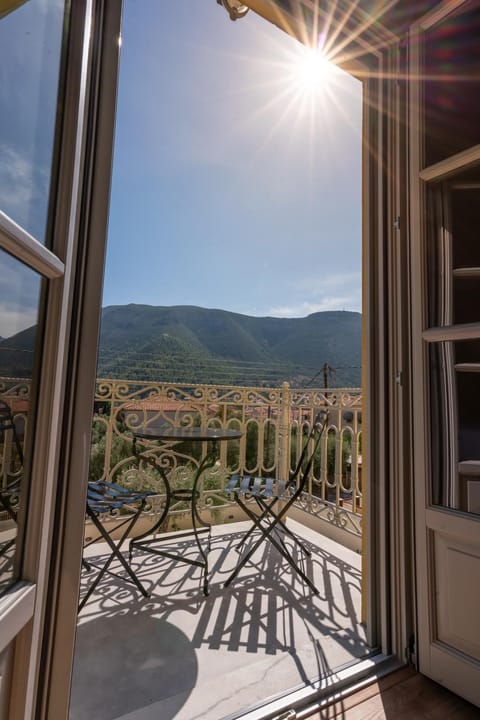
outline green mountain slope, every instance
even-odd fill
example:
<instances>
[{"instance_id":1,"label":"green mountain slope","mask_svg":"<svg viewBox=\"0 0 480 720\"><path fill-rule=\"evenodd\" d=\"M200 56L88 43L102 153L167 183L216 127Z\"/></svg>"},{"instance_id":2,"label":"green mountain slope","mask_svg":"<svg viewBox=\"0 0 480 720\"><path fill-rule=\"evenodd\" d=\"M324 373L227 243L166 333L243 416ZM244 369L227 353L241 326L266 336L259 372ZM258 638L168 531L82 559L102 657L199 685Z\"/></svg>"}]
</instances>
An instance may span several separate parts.
<instances>
[{"instance_id":1,"label":"green mountain slope","mask_svg":"<svg viewBox=\"0 0 480 720\"><path fill-rule=\"evenodd\" d=\"M0 377L30 378L33 370L35 340L37 333L37 326L35 325L8 338L2 338L0 341Z\"/></svg>"},{"instance_id":2,"label":"green mountain slope","mask_svg":"<svg viewBox=\"0 0 480 720\"><path fill-rule=\"evenodd\" d=\"M159 307L129 305L108 307L103 310L98 375L141 379L165 379L170 381L250 384L283 382L304 383L320 370L324 363L338 368L331 380L331 385L356 386L360 385L361 343L361 314L352 312L334 311L313 314L305 318L257 318L221 310L214 310L190 306Z\"/></svg>"},{"instance_id":3,"label":"green mountain slope","mask_svg":"<svg viewBox=\"0 0 480 720\"><path fill-rule=\"evenodd\" d=\"M98 377L115 377L124 379L218 384L273 385L286 381L298 386L307 385L314 377L316 386L323 384L323 368L325 364L336 371L329 374L329 386L359 386L361 358L361 314L352 312L334 311L315 313L304 318L252 317L226 311L189 306L159 307L132 304L123 306L110 306L103 309L102 316L98 370ZM28 376L32 355L35 327L0 341L0 376Z\"/></svg>"}]
</instances>

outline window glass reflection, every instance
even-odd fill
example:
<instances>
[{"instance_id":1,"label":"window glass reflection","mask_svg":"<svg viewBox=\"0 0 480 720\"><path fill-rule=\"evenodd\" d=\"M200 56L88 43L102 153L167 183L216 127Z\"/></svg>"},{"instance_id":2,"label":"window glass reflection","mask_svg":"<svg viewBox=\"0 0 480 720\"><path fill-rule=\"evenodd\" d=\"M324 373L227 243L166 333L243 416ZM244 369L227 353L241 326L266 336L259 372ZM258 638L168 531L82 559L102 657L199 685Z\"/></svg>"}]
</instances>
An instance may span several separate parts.
<instances>
[{"instance_id":1,"label":"window glass reflection","mask_svg":"<svg viewBox=\"0 0 480 720\"><path fill-rule=\"evenodd\" d=\"M18 7L3 16L0 7L0 210L4 212L41 242L45 241L57 99L64 3L60 0L31 0L25 3L20 2L10 3Z\"/></svg>"},{"instance_id":2,"label":"window glass reflection","mask_svg":"<svg viewBox=\"0 0 480 720\"><path fill-rule=\"evenodd\" d=\"M478 72L480 57L480 44L478 40L480 29L479 0L472 0L461 4L459 8L429 30L425 35L424 72L425 122L425 164L429 166L480 142L480 78Z\"/></svg>"},{"instance_id":3,"label":"window glass reflection","mask_svg":"<svg viewBox=\"0 0 480 720\"><path fill-rule=\"evenodd\" d=\"M429 210L427 258L429 310L429 326L439 328L446 327L447 336L451 325L461 332L457 341L439 338L429 347L430 373L432 502L437 505L480 515L480 418L478 410L480 403L480 341L478 337L480 311L475 299L480 291L480 246L478 240L480 229L480 167L476 166L458 173L442 183L432 184L429 190L428 206Z\"/></svg>"},{"instance_id":4,"label":"window glass reflection","mask_svg":"<svg viewBox=\"0 0 480 720\"><path fill-rule=\"evenodd\" d=\"M0 250L0 594L19 577L20 568L19 555L20 540L26 527L24 518L26 502L27 480L25 476L25 456L28 452L28 439L32 432L31 404L33 395L32 381L37 357L37 332L42 279L36 273Z\"/></svg>"}]
</instances>

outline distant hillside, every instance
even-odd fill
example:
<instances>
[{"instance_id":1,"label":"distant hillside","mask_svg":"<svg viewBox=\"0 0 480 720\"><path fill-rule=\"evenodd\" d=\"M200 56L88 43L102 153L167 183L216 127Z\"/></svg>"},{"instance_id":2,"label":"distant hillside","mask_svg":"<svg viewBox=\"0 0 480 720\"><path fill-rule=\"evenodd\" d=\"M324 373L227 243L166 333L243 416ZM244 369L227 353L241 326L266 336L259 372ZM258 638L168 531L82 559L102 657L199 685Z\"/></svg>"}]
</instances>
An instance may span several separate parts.
<instances>
[{"instance_id":1,"label":"distant hillside","mask_svg":"<svg viewBox=\"0 0 480 720\"><path fill-rule=\"evenodd\" d=\"M122 377L136 379L163 379L175 381L238 384L278 383L286 381L303 385L320 372L315 385L323 384L321 369L325 363L338 370L330 375L330 386L359 386L361 358L361 314L352 312L334 311L315 313L304 318L252 317L231 312L190 306L156 307L141 305L104 307L102 317L98 377Z\"/></svg>"},{"instance_id":2,"label":"distant hillside","mask_svg":"<svg viewBox=\"0 0 480 720\"><path fill-rule=\"evenodd\" d=\"M33 353L37 326L33 326L8 338L0 338L0 377L31 378L33 367Z\"/></svg>"},{"instance_id":3,"label":"distant hillside","mask_svg":"<svg viewBox=\"0 0 480 720\"><path fill-rule=\"evenodd\" d=\"M336 371L329 374L329 386L358 387L360 383L361 345L361 314L352 312L334 311L315 313L303 318L252 317L226 311L189 306L159 307L132 305L104 307L102 314L98 376L130 379L221 384L277 384L286 381L299 386L311 382L318 387L323 384L323 365L327 364ZM14 364L23 369L26 346L33 343L34 332L30 329L0 342L0 374L7 375L14 371ZM2 353L2 346L10 350Z\"/></svg>"}]
</instances>

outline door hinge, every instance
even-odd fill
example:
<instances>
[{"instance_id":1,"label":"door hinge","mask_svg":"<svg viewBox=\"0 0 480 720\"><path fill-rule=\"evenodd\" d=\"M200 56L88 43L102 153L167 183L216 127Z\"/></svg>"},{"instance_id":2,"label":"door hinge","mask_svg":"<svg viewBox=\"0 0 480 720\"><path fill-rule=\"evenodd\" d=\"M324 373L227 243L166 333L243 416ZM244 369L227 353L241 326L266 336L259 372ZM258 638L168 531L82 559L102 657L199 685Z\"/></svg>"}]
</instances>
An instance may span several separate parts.
<instances>
[{"instance_id":1,"label":"door hinge","mask_svg":"<svg viewBox=\"0 0 480 720\"><path fill-rule=\"evenodd\" d=\"M406 658L408 663L412 665L416 666L416 662L415 641L415 635L413 634L409 637L408 645L406 648Z\"/></svg>"}]
</instances>

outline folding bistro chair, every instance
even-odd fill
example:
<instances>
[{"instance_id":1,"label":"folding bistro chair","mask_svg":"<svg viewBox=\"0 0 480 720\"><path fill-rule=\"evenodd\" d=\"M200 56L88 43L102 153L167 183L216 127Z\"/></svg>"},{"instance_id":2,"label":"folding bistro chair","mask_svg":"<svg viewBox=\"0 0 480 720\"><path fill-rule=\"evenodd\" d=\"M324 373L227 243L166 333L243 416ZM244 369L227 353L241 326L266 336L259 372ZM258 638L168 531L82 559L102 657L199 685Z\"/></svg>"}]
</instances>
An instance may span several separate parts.
<instances>
[{"instance_id":1,"label":"folding bistro chair","mask_svg":"<svg viewBox=\"0 0 480 720\"><path fill-rule=\"evenodd\" d=\"M83 550L102 539L108 544L110 551L108 558L101 564L82 558L82 565L88 571L95 567L99 571L84 597L80 601L78 611L82 609L106 573L118 577L127 582L132 583L140 590L146 598L150 595L141 583L122 553L122 547L139 519L147 503L148 497L155 494L154 492L136 492L118 485L105 481L89 482L87 494L86 512L100 536L86 542ZM127 573L127 577L108 570L115 558L119 561ZM119 521L109 528L101 521L109 516ZM113 534L123 528L119 539L113 540Z\"/></svg>"},{"instance_id":2,"label":"folding bistro chair","mask_svg":"<svg viewBox=\"0 0 480 720\"><path fill-rule=\"evenodd\" d=\"M288 562L315 594L320 592L300 567L285 544L284 535L288 536L307 556L311 558L311 552L286 525L286 516L290 508L303 492L324 430L328 419L328 411L322 410L316 416L308 435L295 469L287 480L281 479L233 475L224 491L233 498L251 520L253 524L241 541L237 548L241 548L256 530L260 531L260 537L256 539L223 585L229 586L242 568L250 559L262 542L269 541ZM252 511L250 500L254 500L258 509Z\"/></svg>"},{"instance_id":3,"label":"folding bistro chair","mask_svg":"<svg viewBox=\"0 0 480 720\"><path fill-rule=\"evenodd\" d=\"M12 521L17 522L18 508L20 501L20 495L24 461L23 452L10 406L4 401L0 399L0 442L4 448L4 459L3 476L0 480L0 509L6 512ZM10 548L15 543L16 538L12 537L0 549L0 557L6 554ZM7 432L11 438L11 443L7 444Z\"/></svg>"}]
</instances>

